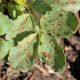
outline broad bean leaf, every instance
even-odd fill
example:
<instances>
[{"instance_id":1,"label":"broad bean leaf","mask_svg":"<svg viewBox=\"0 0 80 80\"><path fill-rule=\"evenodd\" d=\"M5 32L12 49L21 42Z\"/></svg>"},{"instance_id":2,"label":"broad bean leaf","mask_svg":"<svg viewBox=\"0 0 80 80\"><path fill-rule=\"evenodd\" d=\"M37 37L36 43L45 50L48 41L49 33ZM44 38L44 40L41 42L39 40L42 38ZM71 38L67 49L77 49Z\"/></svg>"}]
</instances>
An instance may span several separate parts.
<instances>
[{"instance_id":1,"label":"broad bean leaf","mask_svg":"<svg viewBox=\"0 0 80 80\"><path fill-rule=\"evenodd\" d=\"M43 28L44 29L52 35L54 36L61 37L66 37L71 34L75 31L78 25L78 21L75 15L74 14L74 13L63 10L63 7L61 6L56 6L56 4L53 8L53 10L49 12L47 12L45 16L41 18L41 22L40 20L41 24L41 25Z\"/></svg>"},{"instance_id":2,"label":"broad bean leaf","mask_svg":"<svg viewBox=\"0 0 80 80\"><path fill-rule=\"evenodd\" d=\"M38 52L40 60L42 60L42 61L47 63L48 64L56 71L60 71L64 68L65 64L65 57L64 53L62 49L57 43L55 38L45 33L44 32L41 36L40 41L40 43L38 47Z\"/></svg>"},{"instance_id":3,"label":"broad bean leaf","mask_svg":"<svg viewBox=\"0 0 80 80\"><path fill-rule=\"evenodd\" d=\"M32 2L32 7L30 10L33 9L33 10L31 13L31 14L26 13L25 15L24 11L25 11L24 5L26 1L24 0L14 0L17 2L15 3L9 3L7 6L8 11L9 13L9 17L8 17L0 12L0 32L0 36L5 35L5 40L1 38L0 39L0 59L3 59L9 52L9 55L8 60L12 67L13 68L18 70L25 71L29 70L32 66L35 60L38 58L42 61L48 64L56 71L60 71L61 72L63 68L64 70L66 59L64 53L62 49L58 44L56 40L56 37L66 37L72 34L76 30L78 23L78 21L75 15L73 14L79 10L79 6L78 2L80 1L76 0L74 5L73 2L64 0L35 0ZM34 11L35 11L35 13L39 12L40 13L39 15L41 16L39 20L37 20L37 15L36 15L32 13ZM0 9L0 11L2 11L4 14L4 10L2 9ZM10 16L12 18L16 20L9 19ZM2 7L5 8L5 6L0 6L0 8ZM44 14L43 17L41 14ZM40 19L40 23L39 25L39 21ZM13 41L14 39L14 43L13 45ZM30 6L28 7L31 7L31 4Z\"/></svg>"},{"instance_id":4,"label":"broad bean leaf","mask_svg":"<svg viewBox=\"0 0 80 80\"><path fill-rule=\"evenodd\" d=\"M6 34L6 39L8 40L12 38L16 37L16 35L24 31L26 31L26 22L28 18L29 15L27 14L23 14L23 15L18 17L16 20L12 20L10 19L6 16L1 13L0 14L0 35L2 35Z\"/></svg>"},{"instance_id":5,"label":"broad bean leaf","mask_svg":"<svg viewBox=\"0 0 80 80\"><path fill-rule=\"evenodd\" d=\"M25 71L26 69L26 71L30 69L34 61L34 59L31 63L30 59L31 60L30 58L33 56L33 45L35 44L36 40L37 33L36 33L29 35L29 36L24 38L22 41L18 42L18 45L13 47L10 51L8 60L9 60L10 63L14 69ZM35 50L35 52L36 52L36 51Z\"/></svg>"},{"instance_id":6,"label":"broad bean leaf","mask_svg":"<svg viewBox=\"0 0 80 80\"><path fill-rule=\"evenodd\" d=\"M51 10L51 7L42 0L35 0L32 5L33 9L34 9L40 13L43 14L47 13L46 12Z\"/></svg>"},{"instance_id":7,"label":"broad bean leaf","mask_svg":"<svg viewBox=\"0 0 80 80\"><path fill-rule=\"evenodd\" d=\"M25 14L23 15L18 17L17 19L13 21L13 25L9 27L6 37L6 39L8 39L16 37L16 35L24 31L25 31L25 24L27 19L27 15Z\"/></svg>"},{"instance_id":8,"label":"broad bean leaf","mask_svg":"<svg viewBox=\"0 0 80 80\"><path fill-rule=\"evenodd\" d=\"M11 40L7 41L1 38L0 39L0 60L4 58L9 52L9 51L13 45L13 40Z\"/></svg>"}]
</instances>

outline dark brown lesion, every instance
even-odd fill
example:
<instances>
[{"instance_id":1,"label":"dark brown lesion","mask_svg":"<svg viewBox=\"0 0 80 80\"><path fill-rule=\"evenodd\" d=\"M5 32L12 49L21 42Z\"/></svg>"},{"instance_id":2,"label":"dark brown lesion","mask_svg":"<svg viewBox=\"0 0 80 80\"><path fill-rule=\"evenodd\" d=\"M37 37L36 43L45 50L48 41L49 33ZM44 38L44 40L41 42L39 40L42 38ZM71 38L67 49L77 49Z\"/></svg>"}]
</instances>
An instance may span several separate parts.
<instances>
[{"instance_id":1,"label":"dark brown lesion","mask_svg":"<svg viewBox=\"0 0 80 80\"><path fill-rule=\"evenodd\" d=\"M62 17L63 17L63 13L60 13L59 16Z\"/></svg>"}]
</instances>

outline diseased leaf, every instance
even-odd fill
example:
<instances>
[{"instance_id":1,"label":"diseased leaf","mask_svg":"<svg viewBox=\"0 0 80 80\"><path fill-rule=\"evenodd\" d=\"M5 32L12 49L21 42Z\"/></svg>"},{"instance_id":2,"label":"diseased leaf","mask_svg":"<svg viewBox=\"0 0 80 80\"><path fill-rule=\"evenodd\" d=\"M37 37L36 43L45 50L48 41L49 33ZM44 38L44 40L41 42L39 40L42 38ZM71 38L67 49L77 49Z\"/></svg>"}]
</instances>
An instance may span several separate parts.
<instances>
[{"instance_id":1,"label":"diseased leaf","mask_svg":"<svg viewBox=\"0 0 80 80\"><path fill-rule=\"evenodd\" d=\"M17 19L13 21L13 26L10 26L10 27L7 33L6 39L8 39L16 37L16 35L26 30L25 24L26 24L27 19L28 15L27 14L23 14L23 15L18 17Z\"/></svg>"},{"instance_id":2,"label":"diseased leaf","mask_svg":"<svg viewBox=\"0 0 80 80\"><path fill-rule=\"evenodd\" d=\"M54 45L50 38L47 34L42 34L40 39L40 43L38 47L39 47L38 50L39 57L43 60L44 63L45 61L49 64L53 66L54 64L54 55L55 55L53 47L54 47Z\"/></svg>"},{"instance_id":3,"label":"diseased leaf","mask_svg":"<svg viewBox=\"0 0 80 80\"><path fill-rule=\"evenodd\" d=\"M5 41L4 39L0 38L0 60L4 58L6 56L13 45L13 40Z\"/></svg>"},{"instance_id":4,"label":"diseased leaf","mask_svg":"<svg viewBox=\"0 0 80 80\"><path fill-rule=\"evenodd\" d=\"M65 56L62 49L57 43L55 38L50 36L50 35L42 33L44 34L41 35L40 42L40 43L38 47L38 52L40 60L43 60L41 61L45 62L51 66L55 71L58 71L63 70L63 69L65 65ZM62 61L59 60L63 59L62 60Z\"/></svg>"},{"instance_id":5,"label":"diseased leaf","mask_svg":"<svg viewBox=\"0 0 80 80\"><path fill-rule=\"evenodd\" d=\"M34 33L34 31L25 31L17 35L14 39L14 45L17 45L19 41L23 40L25 37L29 36L29 35Z\"/></svg>"},{"instance_id":6,"label":"diseased leaf","mask_svg":"<svg viewBox=\"0 0 80 80\"><path fill-rule=\"evenodd\" d=\"M16 20L12 20L10 19L6 16L1 13L0 14L0 35L2 35L6 34L6 39L8 40L12 38L16 37L16 35L24 31L26 31L26 25L25 27L27 19L29 15L27 14L23 14L23 15L18 17Z\"/></svg>"},{"instance_id":7,"label":"diseased leaf","mask_svg":"<svg viewBox=\"0 0 80 80\"><path fill-rule=\"evenodd\" d=\"M43 29L50 33L51 35L59 37L66 37L71 34L75 31L78 25L78 21L76 17L73 13L65 11L59 8L58 10L54 10L54 9L50 12L48 12L43 18L42 16L41 22L41 26L42 24Z\"/></svg>"},{"instance_id":8,"label":"diseased leaf","mask_svg":"<svg viewBox=\"0 0 80 80\"><path fill-rule=\"evenodd\" d=\"M33 61L33 62L30 61L30 59L33 55L33 45L36 41L36 39L37 33L36 33L29 35L29 36L24 38L22 41L18 42L18 45L17 46L12 48L10 51L9 56L9 61L13 68L19 70L26 71L24 70L29 70L29 67L30 69L32 64L33 64L34 60Z\"/></svg>"},{"instance_id":9,"label":"diseased leaf","mask_svg":"<svg viewBox=\"0 0 80 80\"><path fill-rule=\"evenodd\" d=\"M4 59L4 58L9 52L8 60L12 68L16 69L20 71L28 71L32 66L35 61L36 60L38 59L43 62L50 65L50 67L56 71L61 72L63 71L66 63L66 58L62 49L58 44L56 40L57 37L63 37L61 38L67 37L75 32L76 29L78 24L78 21L75 15L73 14L76 13L78 10L79 12L79 0L74 1L70 0L26 0L12 0L8 2L7 3L2 1L0 7L0 45L0 59ZM7 14L5 15L4 15L6 10L7 10ZM6 16L7 15L9 16Z\"/></svg>"}]
</instances>

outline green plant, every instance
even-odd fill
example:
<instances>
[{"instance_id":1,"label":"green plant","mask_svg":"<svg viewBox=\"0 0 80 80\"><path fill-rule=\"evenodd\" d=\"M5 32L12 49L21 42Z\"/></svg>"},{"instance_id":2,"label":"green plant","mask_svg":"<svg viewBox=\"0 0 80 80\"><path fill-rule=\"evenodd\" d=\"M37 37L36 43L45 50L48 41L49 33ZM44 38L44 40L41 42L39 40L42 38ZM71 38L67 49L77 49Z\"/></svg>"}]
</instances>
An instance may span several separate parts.
<instances>
[{"instance_id":1,"label":"green plant","mask_svg":"<svg viewBox=\"0 0 80 80\"><path fill-rule=\"evenodd\" d=\"M53 69L56 71L62 71L64 68L66 64L66 58L63 50L59 44L57 42L57 37L66 38L75 32L76 29L78 24L78 21L72 10L74 9L75 10L74 6L68 9L67 7L65 11L65 6L68 6L67 1L63 0L58 0L60 1L54 0L26 0L28 1L22 0L8 0L10 1L1 0L0 3L0 59L8 59L8 63L15 69L24 71L25 70L29 70L37 59L50 65L52 69ZM7 14L5 14L5 10L7 10ZM3 37L4 35L4 39Z\"/></svg>"}]
</instances>

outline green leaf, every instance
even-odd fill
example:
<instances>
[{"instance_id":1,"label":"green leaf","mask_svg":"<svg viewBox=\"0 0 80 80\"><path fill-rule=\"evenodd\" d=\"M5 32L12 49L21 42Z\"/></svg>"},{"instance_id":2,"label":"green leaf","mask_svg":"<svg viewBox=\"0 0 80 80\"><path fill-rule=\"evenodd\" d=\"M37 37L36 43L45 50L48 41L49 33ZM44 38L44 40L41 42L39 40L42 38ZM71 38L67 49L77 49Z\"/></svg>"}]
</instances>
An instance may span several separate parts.
<instances>
[{"instance_id":1,"label":"green leaf","mask_svg":"<svg viewBox=\"0 0 80 80\"><path fill-rule=\"evenodd\" d=\"M3 15L0 11L0 35L4 35L5 34L9 31L12 26L13 28L13 24L14 25L12 20L10 20L7 16Z\"/></svg>"},{"instance_id":2,"label":"green leaf","mask_svg":"<svg viewBox=\"0 0 80 80\"><path fill-rule=\"evenodd\" d=\"M47 34L43 33L41 36L40 41L40 43L38 47L38 52L40 60L41 60L46 63L50 65L55 71L59 71L63 70L63 69L65 65L65 57L64 53L62 49L57 43L55 38ZM61 62L61 60L62 60L62 61Z\"/></svg>"},{"instance_id":3,"label":"green leaf","mask_svg":"<svg viewBox=\"0 0 80 80\"><path fill-rule=\"evenodd\" d=\"M13 45L13 40L5 41L4 39L0 38L0 60L4 58L6 56Z\"/></svg>"},{"instance_id":4,"label":"green leaf","mask_svg":"<svg viewBox=\"0 0 80 80\"><path fill-rule=\"evenodd\" d=\"M54 7L53 9L51 12L47 12L45 16L43 17L42 18L40 22L41 22L41 24L42 28L51 34L51 35L59 37L66 37L71 34L75 31L78 25L78 21L75 15L72 13L64 10L58 6L55 7L57 7L56 11Z\"/></svg>"},{"instance_id":5,"label":"green leaf","mask_svg":"<svg viewBox=\"0 0 80 80\"><path fill-rule=\"evenodd\" d=\"M33 52L33 45L36 41L36 39L37 33L35 33L30 35L29 36L24 38L22 41L18 42L18 44L15 48L14 46L10 51L9 56L9 61L11 65L14 69L25 71L26 69L26 71L30 69L31 68L34 61L34 59L32 63L30 60L30 58L34 55Z\"/></svg>"},{"instance_id":6,"label":"green leaf","mask_svg":"<svg viewBox=\"0 0 80 80\"><path fill-rule=\"evenodd\" d=\"M32 5L33 9L34 9L40 13L43 14L47 13L46 12L51 10L51 7L42 0L35 0Z\"/></svg>"}]
</instances>

